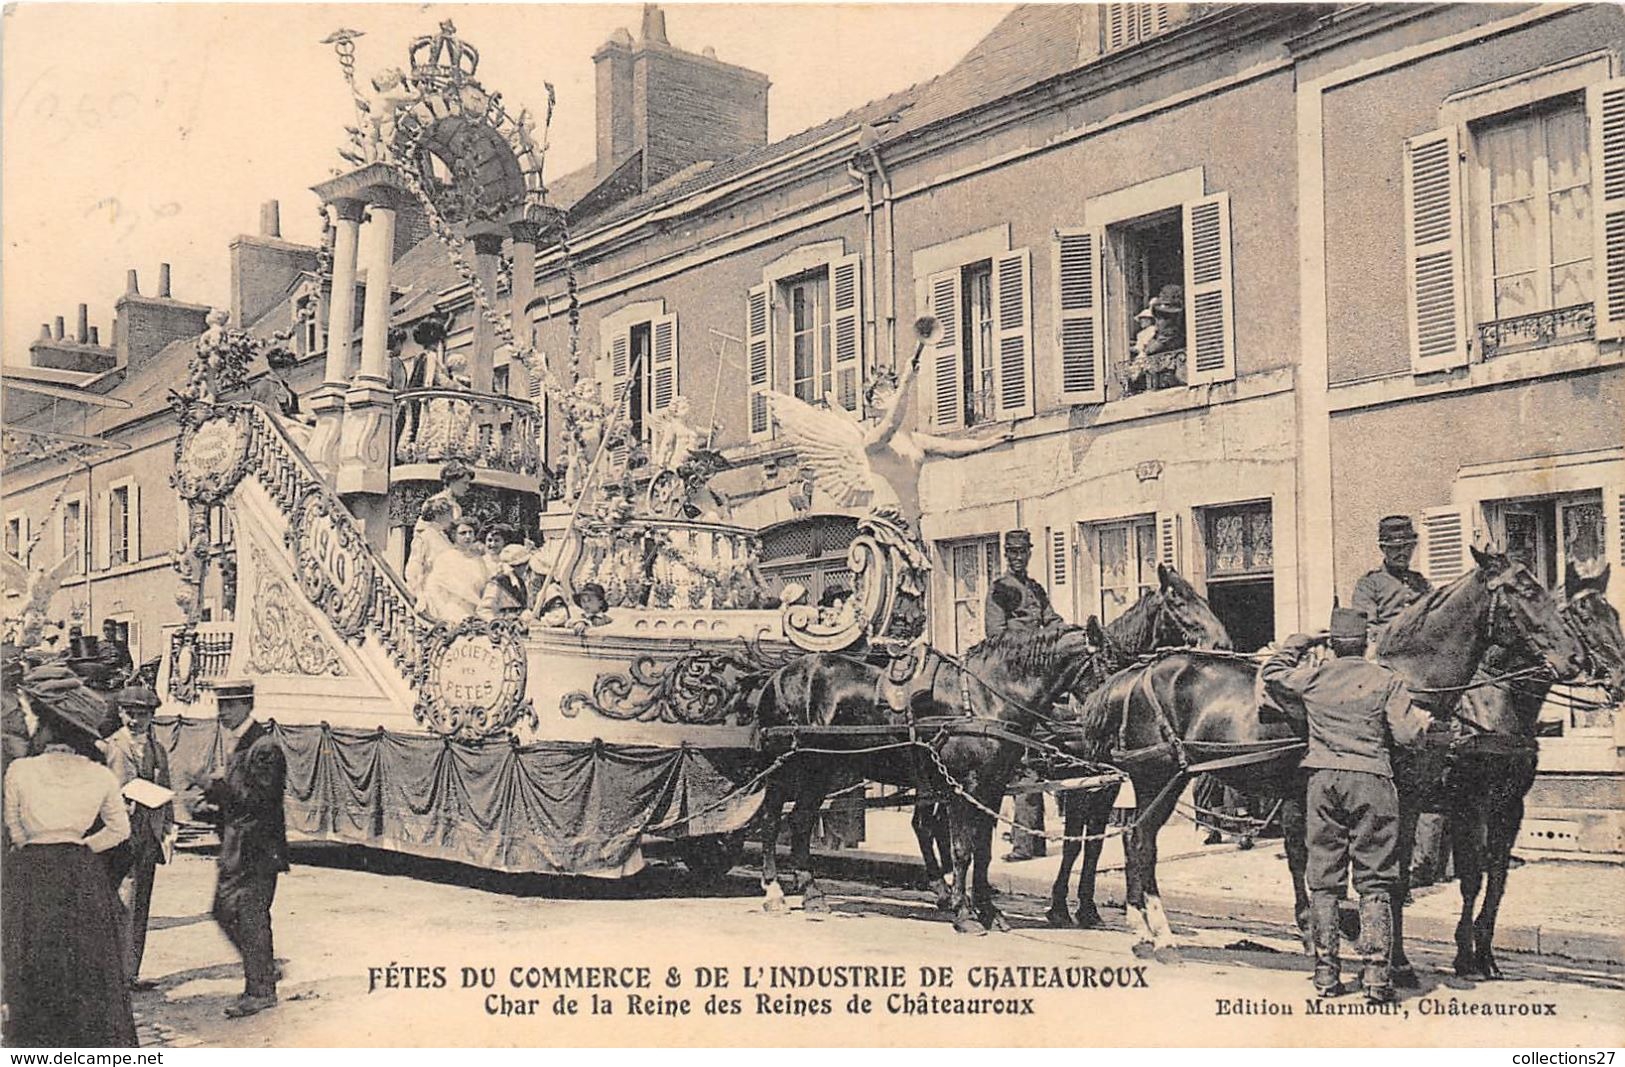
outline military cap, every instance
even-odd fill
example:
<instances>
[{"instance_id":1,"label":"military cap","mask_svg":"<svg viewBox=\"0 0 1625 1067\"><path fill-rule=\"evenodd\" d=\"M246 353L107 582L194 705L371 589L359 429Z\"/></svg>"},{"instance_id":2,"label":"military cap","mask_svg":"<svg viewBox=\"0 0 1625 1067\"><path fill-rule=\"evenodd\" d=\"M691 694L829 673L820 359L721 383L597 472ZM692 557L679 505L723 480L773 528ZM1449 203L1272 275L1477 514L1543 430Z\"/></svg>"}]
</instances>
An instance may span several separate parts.
<instances>
[{"instance_id":1,"label":"military cap","mask_svg":"<svg viewBox=\"0 0 1625 1067\"><path fill-rule=\"evenodd\" d=\"M1410 517L1405 515L1393 515L1382 518L1379 523L1378 536L1378 545L1417 543L1418 537Z\"/></svg>"},{"instance_id":2,"label":"military cap","mask_svg":"<svg viewBox=\"0 0 1625 1067\"><path fill-rule=\"evenodd\" d=\"M118 706L123 707L156 709L160 704L160 700L156 692L146 685L129 685L118 691L115 698Z\"/></svg>"},{"instance_id":3,"label":"military cap","mask_svg":"<svg viewBox=\"0 0 1625 1067\"><path fill-rule=\"evenodd\" d=\"M1007 532L1004 536L1004 548L1008 550L1014 548L1032 549L1032 540L1030 532L1025 529L1014 529Z\"/></svg>"},{"instance_id":4,"label":"military cap","mask_svg":"<svg viewBox=\"0 0 1625 1067\"><path fill-rule=\"evenodd\" d=\"M1344 639L1365 638L1367 634L1367 615L1359 610L1344 608L1334 608L1331 614L1329 630L1330 637L1335 640Z\"/></svg>"}]
</instances>

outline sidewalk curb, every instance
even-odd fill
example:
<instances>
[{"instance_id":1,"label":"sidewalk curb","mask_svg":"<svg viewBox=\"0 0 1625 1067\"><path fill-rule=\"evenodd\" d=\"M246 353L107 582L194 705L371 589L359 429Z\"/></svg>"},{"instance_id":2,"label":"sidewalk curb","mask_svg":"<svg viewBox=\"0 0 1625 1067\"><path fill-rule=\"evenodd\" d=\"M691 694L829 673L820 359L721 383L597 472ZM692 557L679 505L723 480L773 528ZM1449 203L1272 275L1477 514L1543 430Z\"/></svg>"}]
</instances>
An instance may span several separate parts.
<instances>
[{"instance_id":1,"label":"sidewalk curb","mask_svg":"<svg viewBox=\"0 0 1625 1067\"><path fill-rule=\"evenodd\" d=\"M1501 922L1496 929L1496 948L1503 951L1563 957L1582 962L1618 964L1625 961L1625 935L1558 927ZM1295 932L1295 915L1288 904L1231 894L1195 894L1183 891L1163 899L1170 916L1185 920L1235 919L1239 907L1246 907L1248 920L1278 925L1286 932ZM924 869L919 857L894 853L833 851L814 848L813 859L819 871L840 877L910 885L919 883ZM1047 899L1051 893L1051 880L1003 868L989 873L996 891ZM1455 924L1432 916L1407 915L1405 932L1408 939L1453 947ZM1109 886L1102 886L1096 903L1104 907L1123 908L1122 896Z\"/></svg>"}]
</instances>

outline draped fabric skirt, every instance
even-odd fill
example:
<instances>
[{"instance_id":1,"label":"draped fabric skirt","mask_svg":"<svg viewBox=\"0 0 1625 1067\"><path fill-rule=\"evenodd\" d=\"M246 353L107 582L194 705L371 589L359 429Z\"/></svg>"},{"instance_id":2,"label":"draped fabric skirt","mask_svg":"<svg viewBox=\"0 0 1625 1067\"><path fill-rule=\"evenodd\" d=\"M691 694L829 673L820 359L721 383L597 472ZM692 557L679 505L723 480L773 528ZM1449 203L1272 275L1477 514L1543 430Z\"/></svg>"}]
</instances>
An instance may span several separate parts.
<instances>
[{"instance_id":1,"label":"draped fabric skirt","mask_svg":"<svg viewBox=\"0 0 1625 1067\"><path fill-rule=\"evenodd\" d=\"M16 1046L97 1047L135 1047L137 1042L119 932L119 912L109 871L102 858L79 844L29 845L8 855L0 895L3 899L0 933L3 938L4 994L8 1009L6 1043Z\"/></svg>"}]
</instances>

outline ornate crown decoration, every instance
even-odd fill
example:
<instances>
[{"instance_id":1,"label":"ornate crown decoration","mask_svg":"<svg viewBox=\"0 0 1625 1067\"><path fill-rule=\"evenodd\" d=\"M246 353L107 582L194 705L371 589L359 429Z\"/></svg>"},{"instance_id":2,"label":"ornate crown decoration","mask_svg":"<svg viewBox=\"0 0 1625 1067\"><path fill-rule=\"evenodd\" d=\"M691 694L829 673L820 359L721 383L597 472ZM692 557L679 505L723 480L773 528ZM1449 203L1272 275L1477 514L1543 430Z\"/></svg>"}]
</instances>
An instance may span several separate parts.
<instances>
[{"instance_id":1,"label":"ornate crown decoration","mask_svg":"<svg viewBox=\"0 0 1625 1067\"><path fill-rule=\"evenodd\" d=\"M409 49L413 81L422 88L436 88L446 85L459 86L474 78L479 64L479 50L458 37L453 21L449 19L440 22L438 33L415 39Z\"/></svg>"}]
</instances>

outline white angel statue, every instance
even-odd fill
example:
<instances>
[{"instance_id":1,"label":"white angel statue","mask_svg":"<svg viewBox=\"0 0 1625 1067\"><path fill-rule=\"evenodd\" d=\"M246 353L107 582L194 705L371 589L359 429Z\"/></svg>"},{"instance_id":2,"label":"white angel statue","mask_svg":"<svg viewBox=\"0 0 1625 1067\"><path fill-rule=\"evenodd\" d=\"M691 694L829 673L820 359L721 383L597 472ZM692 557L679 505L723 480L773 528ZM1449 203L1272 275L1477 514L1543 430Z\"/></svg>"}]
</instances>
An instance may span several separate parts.
<instances>
[{"instance_id":1,"label":"white angel statue","mask_svg":"<svg viewBox=\"0 0 1625 1067\"><path fill-rule=\"evenodd\" d=\"M921 356L927 340L938 330L936 320L926 316L915 324L921 340L900 381L884 371L869 388L868 399L874 422L862 424L831 397L826 400L827 408L816 407L790 395L768 392L771 413L785 432L785 438L815 475L814 483L828 493L835 504L845 507L868 505L876 517L897 528L911 541L918 541L921 512L918 481L926 459L968 456L1012 440L1008 430L990 437L959 439L923 433L909 426Z\"/></svg>"},{"instance_id":2,"label":"white angel statue","mask_svg":"<svg viewBox=\"0 0 1625 1067\"><path fill-rule=\"evenodd\" d=\"M358 92L358 101L366 113L363 140L363 149L369 162L386 161L397 132L397 112L416 99L416 93L408 76L397 67L389 67L370 78L370 89Z\"/></svg>"},{"instance_id":3,"label":"white angel statue","mask_svg":"<svg viewBox=\"0 0 1625 1067\"><path fill-rule=\"evenodd\" d=\"M29 565L7 553L0 552L0 566L5 590L20 595L23 601L21 611L14 620L21 631L18 643L24 647L31 647L39 642L48 620L49 604L65 579L72 574L77 564L77 558L71 554L52 566L41 564ZM24 559L31 558L40 539L37 535L20 552Z\"/></svg>"}]
</instances>

